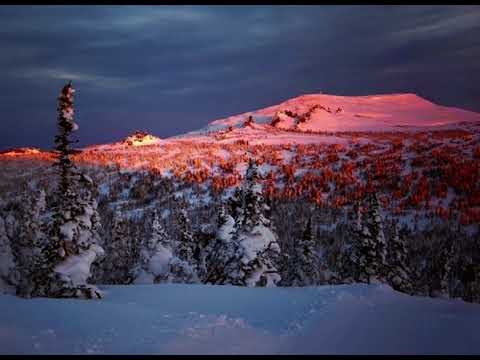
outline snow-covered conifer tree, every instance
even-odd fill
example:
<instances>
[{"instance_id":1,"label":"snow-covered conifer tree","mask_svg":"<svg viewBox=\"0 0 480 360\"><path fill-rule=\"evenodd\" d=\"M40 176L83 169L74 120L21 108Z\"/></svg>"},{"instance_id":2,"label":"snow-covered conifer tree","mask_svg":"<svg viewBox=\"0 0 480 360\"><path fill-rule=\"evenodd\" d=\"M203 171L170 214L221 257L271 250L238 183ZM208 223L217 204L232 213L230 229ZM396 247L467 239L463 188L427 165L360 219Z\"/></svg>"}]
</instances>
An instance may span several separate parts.
<instances>
[{"instance_id":1,"label":"snow-covered conifer tree","mask_svg":"<svg viewBox=\"0 0 480 360\"><path fill-rule=\"evenodd\" d=\"M459 233L452 234L448 234L437 235L436 244L428 249L427 253L422 262L420 272L422 277L416 281L425 287L423 293L427 294L432 297L437 297L448 298L455 281L454 270L458 270L458 266L453 266L458 264L459 260L458 255L458 250L455 246L455 240Z\"/></svg>"},{"instance_id":2,"label":"snow-covered conifer tree","mask_svg":"<svg viewBox=\"0 0 480 360\"><path fill-rule=\"evenodd\" d=\"M352 244L348 243L342 243L340 247L337 261L335 264L335 271L332 276L330 283L335 284L339 284L350 283L354 282L355 265L353 262L354 255L353 254L353 248Z\"/></svg>"},{"instance_id":3,"label":"snow-covered conifer tree","mask_svg":"<svg viewBox=\"0 0 480 360\"><path fill-rule=\"evenodd\" d=\"M95 201L91 192L94 185L92 179L78 171L71 159L70 134L79 128L74 120L73 95L75 91L70 81L62 90L58 102L58 133L55 139L58 161L54 164L59 170L60 180L56 195L56 203L53 216L54 220L49 236L49 240L43 250L46 260L48 277L45 296L54 297L101 297L100 292L94 287L86 283L91 276L91 264L100 256L104 254L103 248L99 244L100 240L98 230L100 225Z\"/></svg>"},{"instance_id":4,"label":"snow-covered conifer tree","mask_svg":"<svg viewBox=\"0 0 480 360\"><path fill-rule=\"evenodd\" d=\"M224 206L222 206L218 216L216 238L209 248L205 249L208 253L206 257L207 271L205 282L213 284L233 284L232 275L234 279L236 275L231 273L236 271L235 264L236 258L238 254L238 245L233 238L236 232L236 224L234 219L227 212Z\"/></svg>"},{"instance_id":5,"label":"snow-covered conifer tree","mask_svg":"<svg viewBox=\"0 0 480 360\"><path fill-rule=\"evenodd\" d=\"M453 266L455 260L456 254L455 243L453 239L448 239L441 252L440 256L440 260L442 265L440 269L440 288L441 296L446 297L450 297L450 281L452 276Z\"/></svg>"},{"instance_id":6,"label":"snow-covered conifer tree","mask_svg":"<svg viewBox=\"0 0 480 360\"><path fill-rule=\"evenodd\" d=\"M346 238L339 244L338 253L335 263L335 270L334 279L332 279L332 283L352 283L357 277L358 268L357 263L358 260L356 251L358 247L358 237L361 232L362 222L361 204L358 200L353 203L352 211L348 211L348 223L345 234Z\"/></svg>"},{"instance_id":7,"label":"snow-covered conifer tree","mask_svg":"<svg viewBox=\"0 0 480 360\"><path fill-rule=\"evenodd\" d=\"M197 248L198 258L198 269L197 274L199 278L202 283L206 282L205 278L206 279L208 271L207 267L209 266L208 261L215 243L216 243L216 239L215 234L211 232L203 225L199 233L195 234L199 245Z\"/></svg>"},{"instance_id":8,"label":"snow-covered conifer tree","mask_svg":"<svg viewBox=\"0 0 480 360\"><path fill-rule=\"evenodd\" d=\"M380 211L380 205L377 196L373 192L368 199L369 205L367 211L361 218L361 226L359 232L357 229L354 240L355 244L352 254L352 262L355 264L356 270L354 277L356 281L369 283L373 281L379 281L383 280L386 262L386 243L383 228L383 224Z\"/></svg>"},{"instance_id":9,"label":"snow-covered conifer tree","mask_svg":"<svg viewBox=\"0 0 480 360\"><path fill-rule=\"evenodd\" d=\"M258 181L258 169L256 163L253 159L250 159L246 173L246 177L244 187L244 201L243 220L242 225L247 228L250 229L257 225L270 226L270 221L265 216L265 212L268 208L262 193L262 186Z\"/></svg>"},{"instance_id":10,"label":"snow-covered conifer tree","mask_svg":"<svg viewBox=\"0 0 480 360\"><path fill-rule=\"evenodd\" d=\"M55 137L56 150L58 151L59 155L58 160L56 164L59 168L60 178L58 193L63 201L68 201L73 194L74 190L72 185L74 184L73 176L74 178L76 171L74 164L70 158L71 152L70 146L73 142L70 138L71 133L79 128L74 119L74 95L75 91L70 81L68 84L64 86L58 99L57 120L58 133Z\"/></svg>"},{"instance_id":11,"label":"snow-covered conifer tree","mask_svg":"<svg viewBox=\"0 0 480 360\"><path fill-rule=\"evenodd\" d=\"M141 243L139 262L134 270L134 283L141 284L165 282L169 279L170 273L170 262L173 257L172 247L169 241L169 238L158 214L157 211L154 211L152 225L152 231L150 236L147 241Z\"/></svg>"},{"instance_id":12,"label":"snow-covered conifer tree","mask_svg":"<svg viewBox=\"0 0 480 360\"><path fill-rule=\"evenodd\" d=\"M315 242L313 236L312 222L310 217L306 224L301 237L295 240L294 244L293 253L289 258L286 279L282 279L282 284L289 286L306 286L315 285L320 282L320 262L315 247Z\"/></svg>"},{"instance_id":13,"label":"snow-covered conifer tree","mask_svg":"<svg viewBox=\"0 0 480 360\"><path fill-rule=\"evenodd\" d=\"M411 272L408 263L408 253L406 241L404 234L398 229L398 225L394 222L393 229L393 235L389 243L388 250L388 278L389 282L394 289L400 291L407 293L411 293L413 289L411 279Z\"/></svg>"},{"instance_id":14,"label":"snow-covered conifer tree","mask_svg":"<svg viewBox=\"0 0 480 360\"><path fill-rule=\"evenodd\" d=\"M232 270L232 283L236 285L251 286L274 286L282 280L278 270L281 254L276 233L269 227L270 221L263 215L266 209L266 205L262 193L262 187L258 180L257 166L254 160L250 160L246 173L246 177L243 188L244 207L243 210L243 219L235 235L234 239L239 245L238 253L235 263L231 265L232 269L237 266L236 270Z\"/></svg>"},{"instance_id":15,"label":"snow-covered conifer tree","mask_svg":"<svg viewBox=\"0 0 480 360\"><path fill-rule=\"evenodd\" d=\"M216 237L223 241L231 241L235 233L236 228L234 220L232 216L228 214L224 206L221 206L217 221L217 230Z\"/></svg>"},{"instance_id":16,"label":"snow-covered conifer tree","mask_svg":"<svg viewBox=\"0 0 480 360\"><path fill-rule=\"evenodd\" d=\"M243 223L244 215L244 192L242 187L237 187L228 201L228 211L231 215L235 221L236 225L239 226Z\"/></svg>"},{"instance_id":17,"label":"snow-covered conifer tree","mask_svg":"<svg viewBox=\"0 0 480 360\"><path fill-rule=\"evenodd\" d=\"M114 214L111 229L111 233L109 242L107 246L107 255L104 262L105 281L108 283L117 284L127 284L131 282L131 273L134 266L134 262L132 258L132 249L134 242L130 232L128 221L122 214L118 208Z\"/></svg>"},{"instance_id":18,"label":"snow-covered conifer tree","mask_svg":"<svg viewBox=\"0 0 480 360\"><path fill-rule=\"evenodd\" d=\"M177 250L178 255L181 259L186 261L190 263L194 269L196 267L195 254L197 246L194 236L190 228L191 226L189 217L185 208L181 208L178 218L178 222L180 229L180 237Z\"/></svg>"},{"instance_id":19,"label":"snow-covered conifer tree","mask_svg":"<svg viewBox=\"0 0 480 360\"><path fill-rule=\"evenodd\" d=\"M172 281L179 282L194 283L199 282L198 273L199 248L195 238L190 228L190 221L186 209L182 206L178 215L178 222L180 233L180 237L175 250L175 257L170 261L171 269L171 275Z\"/></svg>"}]
</instances>

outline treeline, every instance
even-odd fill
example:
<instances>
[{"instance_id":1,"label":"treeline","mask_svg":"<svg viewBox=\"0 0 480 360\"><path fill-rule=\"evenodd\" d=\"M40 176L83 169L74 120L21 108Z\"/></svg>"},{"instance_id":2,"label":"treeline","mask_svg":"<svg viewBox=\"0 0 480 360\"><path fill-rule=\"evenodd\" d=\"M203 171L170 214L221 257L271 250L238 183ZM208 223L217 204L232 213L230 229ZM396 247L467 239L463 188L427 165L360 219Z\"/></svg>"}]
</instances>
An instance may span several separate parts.
<instances>
[{"instance_id":1,"label":"treeline","mask_svg":"<svg viewBox=\"0 0 480 360\"><path fill-rule=\"evenodd\" d=\"M64 265L63 272L75 277L74 283L83 288L91 284L131 284L186 283L225 284L241 286L303 286L360 282L369 283L381 282L390 284L395 289L412 295L460 297L468 301L480 301L480 285L478 281L479 247L474 238L453 223L446 222L422 231L410 228L386 216L374 193L353 207L340 210L320 208L303 200L281 200L265 197L257 177L256 164L252 161L249 165L245 182L234 193L212 198L208 206L190 205L186 198L171 196L175 191L173 186L163 185L155 195L161 200L137 214L135 206L122 208L119 204L114 208L107 198L101 202L94 217L101 219L91 224L104 225L97 228L97 245L104 250L95 252L95 261L91 251L73 250L72 269ZM27 193L0 223L0 232L4 249L10 246L14 250L8 271L2 272L3 279L18 290L20 296L41 296L39 291L30 291L43 281L37 275L35 255L41 254L42 243L46 243L54 223L51 210L46 209L45 195L41 190L36 198ZM75 266L87 268L90 263L90 273L75 274ZM20 245L24 247L22 253L17 250ZM77 296L89 296L80 291ZM78 228L78 235L86 230ZM71 239L78 242L80 235Z\"/></svg>"}]
</instances>

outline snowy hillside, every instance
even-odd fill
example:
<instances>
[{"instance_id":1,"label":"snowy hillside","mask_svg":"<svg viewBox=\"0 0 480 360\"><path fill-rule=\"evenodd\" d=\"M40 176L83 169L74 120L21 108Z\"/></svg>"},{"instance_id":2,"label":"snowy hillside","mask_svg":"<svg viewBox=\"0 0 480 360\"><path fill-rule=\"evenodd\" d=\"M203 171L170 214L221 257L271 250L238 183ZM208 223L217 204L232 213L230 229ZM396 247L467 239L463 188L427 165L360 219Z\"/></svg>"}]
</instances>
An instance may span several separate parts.
<instances>
[{"instance_id":1,"label":"snowy hillside","mask_svg":"<svg viewBox=\"0 0 480 360\"><path fill-rule=\"evenodd\" d=\"M168 285L146 286L105 286L106 298L99 301L39 299L27 300L7 295L0 295L0 354L215 354L480 354L480 334L476 330L480 321L480 305L455 301L413 297L393 291L389 286L357 285L324 286L313 288L245 288L226 286L184 285Z\"/></svg>"},{"instance_id":2,"label":"snowy hillside","mask_svg":"<svg viewBox=\"0 0 480 360\"><path fill-rule=\"evenodd\" d=\"M233 129L245 127L245 123L251 115L254 123L249 128L258 131L286 130L304 132L338 132L395 131L435 129L445 129L454 124L465 122L480 122L480 114L456 108L440 106L426 100L414 94L397 94L362 96L338 96L323 94L310 94L294 98L277 105L211 122L206 128L187 134L188 137L211 132L223 131L229 128Z\"/></svg>"}]
</instances>

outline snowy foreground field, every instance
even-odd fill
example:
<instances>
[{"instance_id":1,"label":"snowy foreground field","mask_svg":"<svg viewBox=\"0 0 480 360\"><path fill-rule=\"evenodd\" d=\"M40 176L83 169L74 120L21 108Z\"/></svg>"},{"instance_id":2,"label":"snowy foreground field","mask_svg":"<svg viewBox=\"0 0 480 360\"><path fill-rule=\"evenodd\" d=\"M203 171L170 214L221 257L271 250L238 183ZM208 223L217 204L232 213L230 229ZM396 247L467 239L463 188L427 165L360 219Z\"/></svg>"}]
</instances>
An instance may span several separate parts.
<instances>
[{"instance_id":1,"label":"snowy foreground field","mask_svg":"<svg viewBox=\"0 0 480 360\"><path fill-rule=\"evenodd\" d=\"M480 305L460 301L413 297L396 292L384 285L345 285L310 288L248 288L224 286L190 285L114 286L103 287L106 297L99 301L40 299L27 300L8 295L0 295L0 354L59 354L63 353L88 354L320 354L480 354L480 334L477 330L480 322Z\"/></svg>"}]
</instances>

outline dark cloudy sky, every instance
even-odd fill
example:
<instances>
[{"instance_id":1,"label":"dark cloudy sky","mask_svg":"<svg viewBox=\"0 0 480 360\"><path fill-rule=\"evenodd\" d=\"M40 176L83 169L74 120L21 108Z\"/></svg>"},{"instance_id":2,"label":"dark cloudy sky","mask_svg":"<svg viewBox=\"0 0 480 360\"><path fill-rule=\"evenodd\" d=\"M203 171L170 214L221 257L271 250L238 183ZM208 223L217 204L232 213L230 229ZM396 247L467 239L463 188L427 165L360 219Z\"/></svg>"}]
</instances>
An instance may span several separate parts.
<instances>
[{"instance_id":1,"label":"dark cloudy sky","mask_svg":"<svg viewBox=\"0 0 480 360\"><path fill-rule=\"evenodd\" d=\"M145 129L163 138L196 129L215 119L268 106L305 93L322 92L340 95L363 95L376 93L413 92L440 104L480 111L480 6L378 6L50 6L0 6L0 149L16 146L51 147L55 131L56 97L64 82L71 79L76 89L76 118L81 128L77 134L81 145L116 141L136 129Z\"/></svg>"}]
</instances>

